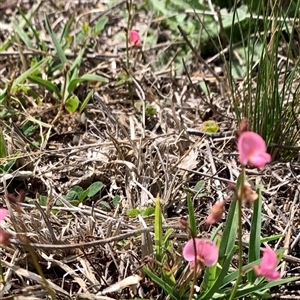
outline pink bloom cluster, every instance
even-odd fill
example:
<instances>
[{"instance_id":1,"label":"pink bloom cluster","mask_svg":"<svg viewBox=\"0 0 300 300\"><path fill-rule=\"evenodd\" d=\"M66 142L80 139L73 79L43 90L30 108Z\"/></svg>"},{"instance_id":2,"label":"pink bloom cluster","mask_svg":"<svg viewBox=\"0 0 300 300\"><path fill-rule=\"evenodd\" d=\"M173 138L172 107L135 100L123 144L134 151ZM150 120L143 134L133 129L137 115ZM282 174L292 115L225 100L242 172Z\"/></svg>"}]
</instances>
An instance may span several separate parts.
<instances>
[{"instance_id":1,"label":"pink bloom cluster","mask_svg":"<svg viewBox=\"0 0 300 300\"><path fill-rule=\"evenodd\" d=\"M263 252L262 260L260 265L253 268L256 275L258 276L262 276L266 278L270 281L276 280L280 278L280 273L276 270L278 262L277 256L275 252L270 248L265 248Z\"/></svg>"},{"instance_id":2,"label":"pink bloom cluster","mask_svg":"<svg viewBox=\"0 0 300 300\"><path fill-rule=\"evenodd\" d=\"M129 34L129 40L130 44L132 47L136 47L140 46L141 42L141 38L138 32L134 30L131 30Z\"/></svg>"},{"instance_id":3,"label":"pink bloom cluster","mask_svg":"<svg viewBox=\"0 0 300 300\"><path fill-rule=\"evenodd\" d=\"M194 268L195 264L195 260L198 260L197 261L201 267L201 270L205 265L208 266L212 266L216 264L218 260L218 249L215 243L207 239L196 238L188 241L183 250L183 256L185 260L189 262L191 268Z\"/></svg>"},{"instance_id":4,"label":"pink bloom cluster","mask_svg":"<svg viewBox=\"0 0 300 300\"><path fill-rule=\"evenodd\" d=\"M7 244L10 236L9 234L5 232L0 229L0 244L5 245ZM1 208L0 211L0 222L4 220L8 215L8 210L6 209Z\"/></svg>"}]
</instances>

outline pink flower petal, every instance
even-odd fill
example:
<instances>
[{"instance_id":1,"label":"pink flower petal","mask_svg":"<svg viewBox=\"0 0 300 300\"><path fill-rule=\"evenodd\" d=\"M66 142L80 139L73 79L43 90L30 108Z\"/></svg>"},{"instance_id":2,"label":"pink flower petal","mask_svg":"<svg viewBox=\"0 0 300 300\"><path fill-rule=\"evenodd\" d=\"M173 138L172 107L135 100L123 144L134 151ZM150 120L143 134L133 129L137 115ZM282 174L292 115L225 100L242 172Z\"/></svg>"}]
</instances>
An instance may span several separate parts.
<instances>
[{"instance_id":1,"label":"pink flower petal","mask_svg":"<svg viewBox=\"0 0 300 300\"><path fill-rule=\"evenodd\" d=\"M0 211L0 221L4 220L8 215L8 210L6 209L1 208Z\"/></svg>"},{"instance_id":2,"label":"pink flower petal","mask_svg":"<svg viewBox=\"0 0 300 300\"><path fill-rule=\"evenodd\" d=\"M195 261L195 257L197 259L201 259L205 265L210 266L214 265L217 262L218 258L218 249L214 242L211 241L206 239L195 238L196 254L195 256L194 242L193 239L189 240L185 246L183 250L183 255L184 259L190 262L191 262Z\"/></svg>"},{"instance_id":3,"label":"pink flower petal","mask_svg":"<svg viewBox=\"0 0 300 300\"><path fill-rule=\"evenodd\" d=\"M272 270L276 269L278 262L277 256L275 252L270 248L265 248L264 250L262 259L260 267L263 271L268 270Z\"/></svg>"},{"instance_id":4,"label":"pink flower petal","mask_svg":"<svg viewBox=\"0 0 300 300\"><path fill-rule=\"evenodd\" d=\"M195 244L197 244L197 248L198 254L202 259L203 257L204 264L208 266L212 266L216 264L218 260L218 249L215 243L209 240L202 239Z\"/></svg>"},{"instance_id":5,"label":"pink flower petal","mask_svg":"<svg viewBox=\"0 0 300 300\"><path fill-rule=\"evenodd\" d=\"M186 244L183 249L183 256L185 260L189 262L194 261L196 256L195 254L194 247L194 243L193 239L190 239Z\"/></svg>"},{"instance_id":6,"label":"pink flower petal","mask_svg":"<svg viewBox=\"0 0 300 300\"><path fill-rule=\"evenodd\" d=\"M280 273L276 270L278 262L277 256L275 252L270 248L266 248L263 253L262 260L260 266L254 266L253 269L256 275L258 276L262 276L266 278L271 281L276 280L280 278Z\"/></svg>"},{"instance_id":7,"label":"pink flower petal","mask_svg":"<svg viewBox=\"0 0 300 300\"><path fill-rule=\"evenodd\" d=\"M271 160L271 155L267 153L258 153L257 155L253 154L249 159L249 162L253 165L258 167L262 169L263 168L264 168L267 162L268 164Z\"/></svg>"},{"instance_id":8,"label":"pink flower petal","mask_svg":"<svg viewBox=\"0 0 300 300\"><path fill-rule=\"evenodd\" d=\"M133 46L139 46L141 42L141 38L138 32L134 30L131 30L129 34L129 41L132 47Z\"/></svg>"},{"instance_id":9,"label":"pink flower petal","mask_svg":"<svg viewBox=\"0 0 300 300\"><path fill-rule=\"evenodd\" d=\"M261 136L254 132L249 131L245 131L240 134L238 141L238 150L240 158L240 162L244 165L249 163L256 167L263 168L265 164L271 161L271 156L266 152L267 150L266 144Z\"/></svg>"}]
</instances>

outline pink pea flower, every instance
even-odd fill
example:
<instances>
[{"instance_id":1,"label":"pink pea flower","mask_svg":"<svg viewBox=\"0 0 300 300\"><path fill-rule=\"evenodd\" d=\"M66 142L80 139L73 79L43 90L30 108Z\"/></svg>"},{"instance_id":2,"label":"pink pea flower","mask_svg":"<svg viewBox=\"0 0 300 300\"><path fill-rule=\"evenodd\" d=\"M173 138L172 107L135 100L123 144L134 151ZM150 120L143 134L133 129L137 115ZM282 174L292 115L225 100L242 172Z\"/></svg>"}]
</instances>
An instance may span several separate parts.
<instances>
[{"instance_id":1,"label":"pink pea flower","mask_svg":"<svg viewBox=\"0 0 300 300\"><path fill-rule=\"evenodd\" d=\"M261 169L263 169L267 163L271 161L271 155L266 152L267 150L266 144L261 136L254 132L249 131L245 131L240 134L238 141L238 150L240 158L240 161L243 165L250 164Z\"/></svg>"},{"instance_id":2,"label":"pink pea flower","mask_svg":"<svg viewBox=\"0 0 300 300\"><path fill-rule=\"evenodd\" d=\"M276 269L278 262L277 256L275 252L270 248L265 248L263 254L261 262L262 263L258 266L254 266L253 269L256 275L258 276L262 276L266 278L270 281L272 281L276 280L280 278L280 274Z\"/></svg>"},{"instance_id":3,"label":"pink pea flower","mask_svg":"<svg viewBox=\"0 0 300 300\"><path fill-rule=\"evenodd\" d=\"M136 47L140 46L141 42L141 38L138 32L134 30L131 30L129 34L129 41L132 47Z\"/></svg>"},{"instance_id":4,"label":"pink pea flower","mask_svg":"<svg viewBox=\"0 0 300 300\"><path fill-rule=\"evenodd\" d=\"M202 270L206 264L207 267L208 266L212 266L216 264L218 260L218 249L215 243L207 239L195 238L194 240L192 239L187 242L183 249L183 256L185 260L189 262L191 268L194 268L195 264L195 258L199 263ZM195 247L196 249L196 255L195 252Z\"/></svg>"},{"instance_id":5,"label":"pink pea flower","mask_svg":"<svg viewBox=\"0 0 300 300\"><path fill-rule=\"evenodd\" d=\"M8 245L6 244L8 243L10 236L11 235L5 232L0 229L0 244L4 245ZM4 220L8 215L8 210L6 209L1 208L0 211L0 222Z\"/></svg>"}]
</instances>

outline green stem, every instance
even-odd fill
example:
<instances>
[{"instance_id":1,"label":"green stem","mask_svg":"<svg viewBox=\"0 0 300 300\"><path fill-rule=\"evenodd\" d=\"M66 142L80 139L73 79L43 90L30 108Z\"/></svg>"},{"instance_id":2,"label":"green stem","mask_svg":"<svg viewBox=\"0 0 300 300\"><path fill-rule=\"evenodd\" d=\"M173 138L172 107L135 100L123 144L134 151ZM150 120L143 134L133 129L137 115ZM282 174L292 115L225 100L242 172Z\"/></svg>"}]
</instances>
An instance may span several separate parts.
<instances>
[{"instance_id":1,"label":"green stem","mask_svg":"<svg viewBox=\"0 0 300 300\"><path fill-rule=\"evenodd\" d=\"M238 203L238 246L239 250L238 265L238 276L232 292L230 296L229 300L233 300L234 299L238 289L240 283L242 278L243 258L243 253L242 232L242 208L243 194L243 190L245 178L245 173L244 166L242 166L241 181L240 179L241 184L236 188L241 190L239 191L241 192L237 191L238 197L237 199Z\"/></svg>"}]
</instances>

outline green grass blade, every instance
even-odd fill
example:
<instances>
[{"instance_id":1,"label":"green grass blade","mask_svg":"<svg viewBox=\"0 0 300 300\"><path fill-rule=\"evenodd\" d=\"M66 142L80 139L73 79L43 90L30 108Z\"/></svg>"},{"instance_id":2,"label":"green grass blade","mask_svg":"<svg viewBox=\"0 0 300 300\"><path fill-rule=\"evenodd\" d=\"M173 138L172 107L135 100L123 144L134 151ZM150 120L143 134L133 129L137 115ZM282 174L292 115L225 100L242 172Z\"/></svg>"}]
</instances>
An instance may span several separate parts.
<instances>
[{"instance_id":1,"label":"green grass blade","mask_svg":"<svg viewBox=\"0 0 300 300\"><path fill-rule=\"evenodd\" d=\"M32 24L26 16L21 9L18 8L18 11L24 20L27 25L31 30L39 46L40 45L41 47L41 42L39 36L39 34L33 26Z\"/></svg>"},{"instance_id":2,"label":"green grass blade","mask_svg":"<svg viewBox=\"0 0 300 300\"><path fill-rule=\"evenodd\" d=\"M187 201L189 217L189 224L193 237L196 237L197 235L197 229L195 215L194 207L192 202L191 195L189 192L187 195Z\"/></svg>"},{"instance_id":3,"label":"green grass blade","mask_svg":"<svg viewBox=\"0 0 300 300\"><path fill-rule=\"evenodd\" d=\"M158 285L165 291L167 295L171 296L173 299L177 300L181 300L181 299L177 293L175 292L174 288L167 284L164 280L160 278L152 272L151 272L149 268L145 267L144 266L143 270L150 279Z\"/></svg>"},{"instance_id":4,"label":"green grass blade","mask_svg":"<svg viewBox=\"0 0 300 300\"><path fill-rule=\"evenodd\" d=\"M107 79L101 76L93 74L86 74L79 78L75 78L71 80L68 86L68 89L69 93L73 91L76 87L78 83L84 82L87 81L91 81L107 83L108 81Z\"/></svg>"},{"instance_id":5,"label":"green grass blade","mask_svg":"<svg viewBox=\"0 0 300 300\"><path fill-rule=\"evenodd\" d=\"M63 65L66 63L67 63L67 59L65 55L64 51L61 44L57 38L55 34L52 29L48 18L46 14L45 19L46 28L50 36L56 50L58 56L60 60Z\"/></svg>"},{"instance_id":6,"label":"green grass blade","mask_svg":"<svg viewBox=\"0 0 300 300\"><path fill-rule=\"evenodd\" d=\"M266 282L262 282L261 284L248 287L242 290L239 290L236 295L235 299L241 299L241 298L252 294L256 292L265 290L265 291L277 286L283 285L291 282L296 281L300 279L300 277L290 277L288 278L280 279L275 281L271 281L267 283Z\"/></svg>"},{"instance_id":7,"label":"green grass blade","mask_svg":"<svg viewBox=\"0 0 300 300\"><path fill-rule=\"evenodd\" d=\"M19 84L22 84L26 79L27 81L28 77L32 75L36 72L41 70L48 62L50 58L48 57L45 58L39 62L23 73L17 78L14 81L12 85L12 90L15 90Z\"/></svg>"},{"instance_id":8,"label":"green grass blade","mask_svg":"<svg viewBox=\"0 0 300 300\"><path fill-rule=\"evenodd\" d=\"M2 127L0 127L0 158L6 158L8 154L6 144L3 133Z\"/></svg>"},{"instance_id":9,"label":"green grass blade","mask_svg":"<svg viewBox=\"0 0 300 300\"><path fill-rule=\"evenodd\" d=\"M216 280L215 280L214 284L212 284L210 289L209 289L205 292L201 293L201 294L198 298L197 296L197 300L204 299L211 299L214 294L215 293L219 292L220 288L223 284L224 279L228 272L231 262L232 258L236 249L232 248L230 253L227 253L229 254L225 256L224 261L222 265L222 268L217 276L215 275Z\"/></svg>"},{"instance_id":10,"label":"green grass blade","mask_svg":"<svg viewBox=\"0 0 300 300\"><path fill-rule=\"evenodd\" d=\"M31 75L27 77L30 81L35 83L42 87L43 87L52 92L54 92L60 99L61 95L60 92L56 84L54 84L51 82L47 80L45 80L40 77L33 75Z\"/></svg>"},{"instance_id":11,"label":"green grass blade","mask_svg":"<svg viewBox=\"0 0 300 300\"><path fill-rule=\"evenodd\" d=\"M87 95L84 100L80 107L79 112L82 113L86 107L92 97L94 93L94 90L91 90Z\"/></svg>"},{"instance_id":12,"label":"green grass blade","mask_svg":"<svg viewBox=\"0 0 300 300\"><path fill-rule=\"evenodd\" d=\"M155 217L154 232L155 250L156 260L160 262L161 262L162 258L162 248L163 238L162 219L162 213L161 209L160 200L161 199L157 198L155 204Z\"/></svg>"},{"instance_id":13,"label":"green grass blade","mask_svg":"<svg viewBox=\"0 0 300 300\"><path fill-rule=\"evenodd\" d=\"M221 265L223 265L222 260L223 257L225 257L231 252L235 245L236 236L238 227L238 205L237 200L232 200L228 213L226 220L225 227L222 235L222 239L220 244L220 248L219 252L220 258L219 260Z\"/></svg>"},{"instance_id":14,"label":"green grass blade","mask_svg":"<svg viewBox=\"0 0 300 300\"><path fill-rule=\"evenodd\" d=\"M261 239L260 241L261 233L261 225L262 203L262 187L260 184L257 190L258 198L255 202L254 201L252 219L251 224L250 239L249 244L248 263L255 261L260 258L260 247ZM255 275L253 271L252 271L247 274L248 282L253 283L255 280Z\"/></svg>"},{"instance_id":15,"label":"green grass blade","mask_svg":"<svg viewBox=\"0 0 300 300\"><path fill-rule=\"evenodd\" d=\"M33 44L31 40L27 34L17 23L13 23L13 26L15 31L18 35L20 38L28 48L34 48Z\"/></svg>"}]
</instances>

